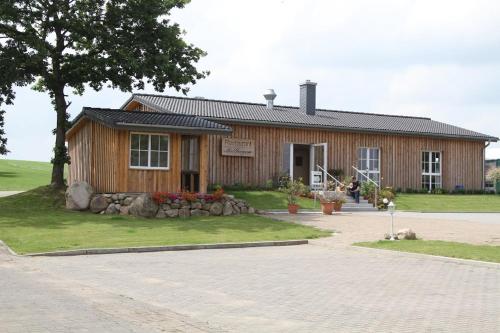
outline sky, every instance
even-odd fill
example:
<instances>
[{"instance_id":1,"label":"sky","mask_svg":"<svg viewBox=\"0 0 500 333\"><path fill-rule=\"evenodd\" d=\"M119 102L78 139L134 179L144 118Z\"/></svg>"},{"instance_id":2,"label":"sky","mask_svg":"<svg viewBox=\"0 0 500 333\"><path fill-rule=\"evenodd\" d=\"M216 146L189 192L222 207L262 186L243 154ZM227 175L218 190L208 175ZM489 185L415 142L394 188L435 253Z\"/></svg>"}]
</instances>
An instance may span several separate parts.
<instances>
[{"instance_id":1,"label":"sky","mask_svg":"<svg viewBox=\"0 0 500 333\"><path fill-rule=\"evenodd\" d=\"M186 32L185 39L209 53L197 66L200 70L211 70L210 76L191 87L188 96L201 96L206 98L264 103L263 92L272 87L277 94L275 105L299 105L299 84L307 79L317 82L317 107L321 108L403 115L424 116L500 138L500 36L500 1L464 0L460 1L436 0L353 1L285 0L193 0L183 9L171 12L171 20L177 22ZM15 104L6 108L6 129L10 154L3 158L45 161L50 161L55 137L50 133L55 126L55 113L47 95L33 91L29 87L17 88ZM118 108L131 94L106 88L98 93L88 88L82 96L69 95L71 117L77 116L83 106ZM486 151L487 158L500 158L500 143L493 143ZM166 90L167 95L182 95L174 90ZM151 87L144 92L155 93Z\"/></svg>"}]
</instances>

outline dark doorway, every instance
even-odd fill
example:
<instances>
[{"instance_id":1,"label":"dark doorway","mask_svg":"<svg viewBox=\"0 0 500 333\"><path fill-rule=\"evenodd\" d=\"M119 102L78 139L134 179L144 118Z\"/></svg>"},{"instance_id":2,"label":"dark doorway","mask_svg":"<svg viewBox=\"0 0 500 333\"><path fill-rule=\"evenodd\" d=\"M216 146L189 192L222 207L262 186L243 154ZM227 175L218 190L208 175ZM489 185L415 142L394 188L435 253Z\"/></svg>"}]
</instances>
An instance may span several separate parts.
<instances>
[{"instance_id":1,"label":"dark doorway","mask_svg":"<svg viewBox=\"0 0 500 333\"><path fill-rule=\"evenodd\" d=\"M181 153L181 186L183 190L191 192L199 192L199 184L200 186L199 177L199 137L195 136L182 136Z\"/></svg>"},{"instance_id":2,"label":"dark doorway","mask_svg":"<svg viewBox=\"0 0 500 333\"><path fill-rule=\"evenodd\" d=\"M293 149L293 179L297 179L302 178L305 185L309 185L310 179L309 181L310 173L310 145L293 144Z\"/></svg>"}]
</instances>

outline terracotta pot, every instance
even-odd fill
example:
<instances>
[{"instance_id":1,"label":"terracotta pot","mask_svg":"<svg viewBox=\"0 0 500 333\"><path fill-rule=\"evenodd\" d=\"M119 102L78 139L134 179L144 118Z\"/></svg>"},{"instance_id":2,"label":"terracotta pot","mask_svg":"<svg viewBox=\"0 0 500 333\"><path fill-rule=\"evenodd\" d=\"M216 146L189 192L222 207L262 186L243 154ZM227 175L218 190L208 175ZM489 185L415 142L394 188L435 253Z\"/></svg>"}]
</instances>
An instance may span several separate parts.
<instances>
[{"instance_id":1,"label":"terracotta pot","mask_svg":"<svg viewBox=\"0 0 500 333\"><path fill-rule=\"evenodd\" d=\"M342 202L334 202L333 205L334 210L337 212L341 211L342 206Z\"/></svg>"},{"instance_id":2,"label":"terracotta pot","mask_svg":"<svg viewBox=\"0 0 500 333\"><path fill-rule=\"evenodd\" d=\"M297 214L299 207L299 205L295 204L289 204L288 206L288 210L289 214Z\"/></svg>"},{"instance_id":3,"label":"terracotta pot","mask_svg":"<svg viewBox=\"0 0 500 333\"><path fill-rule=\"evenodd\" d=\"M322 202L321 205L322 209L322 213L325 215L332 215L332 213L334 209L334 203L332 202Z\"/></svg>"}]
</instances>

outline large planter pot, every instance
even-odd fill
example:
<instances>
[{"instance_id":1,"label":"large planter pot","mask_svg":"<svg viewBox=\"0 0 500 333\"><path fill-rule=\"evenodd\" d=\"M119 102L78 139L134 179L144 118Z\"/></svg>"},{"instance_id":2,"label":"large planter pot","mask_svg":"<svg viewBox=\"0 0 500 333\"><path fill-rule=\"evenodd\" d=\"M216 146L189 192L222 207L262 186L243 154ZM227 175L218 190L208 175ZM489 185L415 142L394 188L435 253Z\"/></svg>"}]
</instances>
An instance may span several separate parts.
<instances>
[{"instance_id":1,"label":"large planter pot","mask_svg":"<svg viewBox=\"0 0 500 333\"><path fill-rule=\"evenodd\" d=\"M334 201L333 206L334 211L338 212L341 211L342 205L344 203L340 202L335 202Z\"/></svg>"},{"instance_id":2,"label":"large planter pot","mask_svg":"<svg viewBox=\"0 0 500 333\"><path fill-rule=\"evenodd\" d=\"M288 206L288 210L289 214L297 214L299 207L299 205L295 204L289 204Z\"/></svg>"},{"instance_id":3,"label":"large planter pot","mask_svg":"<svg viewBox=\"0 0 500 333\"><path fill-rule=\"evenodd\" d=\"M332 215L334 208L334 203L332 202L322 202L321 205L322 209L322 213L325 215Z\"/></svg>"}]
</instances>

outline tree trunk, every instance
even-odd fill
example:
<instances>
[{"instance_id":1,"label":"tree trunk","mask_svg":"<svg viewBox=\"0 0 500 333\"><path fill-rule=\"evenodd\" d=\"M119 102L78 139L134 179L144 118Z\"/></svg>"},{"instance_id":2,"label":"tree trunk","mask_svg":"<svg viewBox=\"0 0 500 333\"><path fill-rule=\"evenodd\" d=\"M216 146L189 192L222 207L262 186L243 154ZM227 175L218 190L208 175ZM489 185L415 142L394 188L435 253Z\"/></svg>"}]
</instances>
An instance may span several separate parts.
<instances>
[{"instance_id":1,"label":"tree trunk","mask_svg":"<svg viewBox=\"0 0 500 333\"><path fill-rule=\"evenodd\" d=\"M60 87L54 90L54 98L55 110L57 114L57 125L55 134L56 136L54 151L54 157L52 161L53 165L51 183L54 188L65 188L64 177L64 167L68 159L67 156L67 150L65 145L66 119L67 104L65 98L64 91L64 87Z\"/></svg>"}]
</instances>

